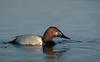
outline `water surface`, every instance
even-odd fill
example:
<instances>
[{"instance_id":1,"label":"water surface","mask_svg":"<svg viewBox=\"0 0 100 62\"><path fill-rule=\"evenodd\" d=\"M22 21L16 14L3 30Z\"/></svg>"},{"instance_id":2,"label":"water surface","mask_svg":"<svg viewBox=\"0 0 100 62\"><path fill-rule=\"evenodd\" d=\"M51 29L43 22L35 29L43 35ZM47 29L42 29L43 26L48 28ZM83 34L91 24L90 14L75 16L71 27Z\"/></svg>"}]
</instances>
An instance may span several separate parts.
<instances>
[{"instance_id":1,"label":"water surface","mask_svg":"<svg viewBox=\"0 0 100 62\"><path fill-rule=\"evenodd\" d=\"M44 62L100 62L100 28L99 30L100 26L100 1L98 0L15 0L0 0L0 44L0 61L3 62ZM46 47L20 46L16 46L9 44L2 44L2 42L7 42L11 40L12 40L13 37L17 35L28 34L34 34L43 35L44 31L48 28L46 27L52 26L50 25L56 26L61 30L63 31L65 35L72 38L72 40L65 40L61 39L57 40L54 41L60 43L58 44L53 47Z\"/></svg>"}]
</instances>

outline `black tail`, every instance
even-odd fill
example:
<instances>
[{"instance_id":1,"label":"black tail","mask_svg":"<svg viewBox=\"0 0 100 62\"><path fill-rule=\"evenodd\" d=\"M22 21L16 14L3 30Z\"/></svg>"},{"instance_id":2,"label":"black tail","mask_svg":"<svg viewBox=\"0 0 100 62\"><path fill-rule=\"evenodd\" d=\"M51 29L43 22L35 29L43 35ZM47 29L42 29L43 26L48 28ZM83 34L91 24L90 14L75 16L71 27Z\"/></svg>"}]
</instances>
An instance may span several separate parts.
<instances>
[{"instance_id":1,"label":"black tail","mask_svg":"<svg viewBox=\"0 0 100 62\"><path fill-rule=\"evenodd\" d=\"M16 39L13 40L8 42L8 43L15 44L16 44L15 40L16 42Z\"/></svg>"}]
</instances>

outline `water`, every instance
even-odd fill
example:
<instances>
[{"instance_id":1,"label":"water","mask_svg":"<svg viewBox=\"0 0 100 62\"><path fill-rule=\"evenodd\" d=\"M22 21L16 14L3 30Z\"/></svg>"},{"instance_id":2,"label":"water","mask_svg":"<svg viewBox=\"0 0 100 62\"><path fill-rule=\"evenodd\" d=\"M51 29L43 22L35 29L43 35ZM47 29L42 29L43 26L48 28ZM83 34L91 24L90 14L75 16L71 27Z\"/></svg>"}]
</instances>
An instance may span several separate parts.
<instances>
[{"instance_id":1,"label":"water","mask_svg":"<svg viewBox=\"0 0 100 62\"><path fill-rule=\"evenodd\" d=\"M9 44L0 44L0 62L40 62L100 62L100 21L100 1L98 0L15 0L0 0L0 43L3 42L7 42L12 39L12 37L16 36L17 35L28 34L33 33L43 35L44 32L47 28L48 27L52 25L57 27L64 32L65 35L72 38L73 41L67 41L62 39L58 40L55 40L55 42L61 42L63 43L60 43L53 47L49 47L45 48L46 47L32 46L16 46ZM65 41L63 42L61 41Z\"/></svg>"}]
</instances>

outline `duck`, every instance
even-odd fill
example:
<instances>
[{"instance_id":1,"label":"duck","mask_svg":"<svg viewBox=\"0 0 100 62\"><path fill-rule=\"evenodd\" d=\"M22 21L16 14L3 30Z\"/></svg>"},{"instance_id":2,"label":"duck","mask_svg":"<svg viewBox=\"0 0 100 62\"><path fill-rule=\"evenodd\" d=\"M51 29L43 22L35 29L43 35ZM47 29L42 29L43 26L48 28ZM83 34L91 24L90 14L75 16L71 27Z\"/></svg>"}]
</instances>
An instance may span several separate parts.
<instances>
[{"instance_id":1,"label":"duck","mask_svg":"<svg viewBox=\"0 0 100 62\"><path fill-rule=\"evenodd\" d=\"M25 45L55 45L55 41L54 43L53 38L58 37L65 38L66 39L70 39L70 38L64 35L58 28L54 26L50 26L50 28L49 26L45 32L44 32L43 36L31 34L28 34L16 36L14 36L16 37L12 40L8 42L12 44Z\"/></svg>"}]
</instances>

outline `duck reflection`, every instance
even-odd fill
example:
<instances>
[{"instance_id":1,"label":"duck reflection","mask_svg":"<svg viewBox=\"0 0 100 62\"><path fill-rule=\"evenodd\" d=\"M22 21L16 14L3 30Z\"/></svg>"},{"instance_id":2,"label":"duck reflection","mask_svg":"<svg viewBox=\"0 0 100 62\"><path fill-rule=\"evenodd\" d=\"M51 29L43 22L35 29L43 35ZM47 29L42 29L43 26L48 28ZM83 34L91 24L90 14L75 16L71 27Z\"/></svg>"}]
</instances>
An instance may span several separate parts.
<instances>
[{"instance_id":1,"label":"duck reflection","mask_svg":"<svg viewBox=\"0 0 100 62\"><path fill-rule=\"evenodd\" d=\"M55 59L62 57L63 54L69 50L69 48L59 48L61 49L57 48L54 48L54 46L45 46L44 44L43 48L43 52L46 56L46 58L53 59L57 58Z\"/></svg>"}]
</instances>

